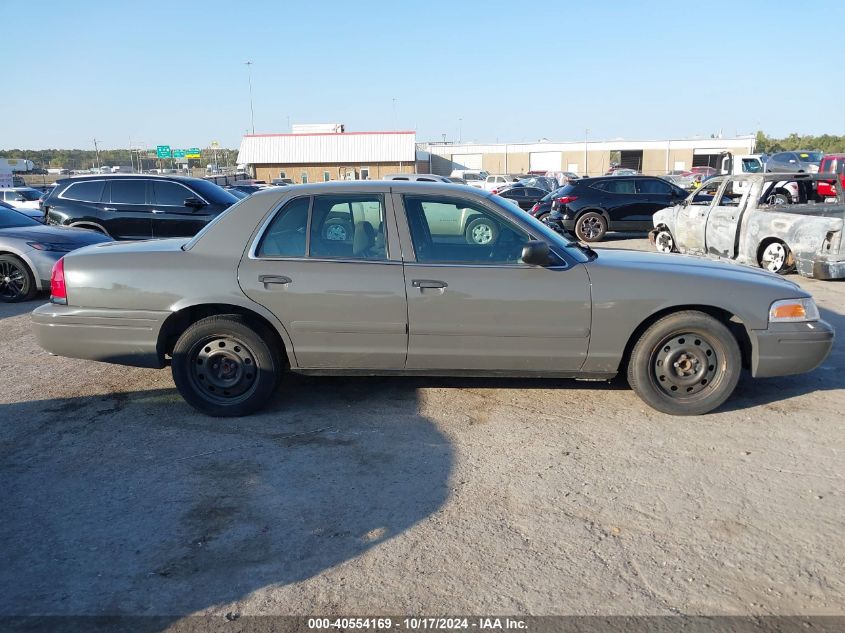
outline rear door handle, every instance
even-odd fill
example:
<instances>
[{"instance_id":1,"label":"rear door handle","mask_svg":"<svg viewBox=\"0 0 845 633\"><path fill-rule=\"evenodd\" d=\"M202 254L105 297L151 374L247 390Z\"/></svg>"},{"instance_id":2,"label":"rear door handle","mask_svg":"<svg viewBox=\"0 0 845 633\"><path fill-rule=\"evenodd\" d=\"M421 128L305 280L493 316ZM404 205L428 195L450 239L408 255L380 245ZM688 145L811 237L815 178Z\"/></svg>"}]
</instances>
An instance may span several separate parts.
<instances>
[{"instance_id":1,"label":"rear door handle","mask_svg":"<svg viewBox=\"0 0 845 633\"><path fill-rule=\"evenodd\" d=\"M113 207L109 207L107 206L103 208L105 212L106 211L116 211L117 209Z\"/></svg>"},{"instance_id":2,"label":"rear door handle","mask_svg":"<svg viewBox=\"0 0 845 633\"><path fill-rule=\"evenodd\" d=\"M260 275L258 279L260 283L261 283L266 287L270 285L289 285L292 281L289 277L278 275Z\"/></svg>"},{"instance_id":3,"label":"rear door handle","mask_svg":"<svg viewBox=\"0 0 845 633\"><path fill-rule=\"evenodd\" d=\"M166 212L163 210L153 209L150 211L154 214L162 214Z\"/></svg>"},{"instance_id":4,"label":"rear door handle","mask_svg":"<svg viewBox=\"0 0 845 633\"><path fill-rule=\"evenodd\" d=\"M449 285L445 282L437 280L430 280L418 279L416 280L412 280L412 286L417 288L424 289L441 289L445 288Z\"/></svg>"}]
</instances>

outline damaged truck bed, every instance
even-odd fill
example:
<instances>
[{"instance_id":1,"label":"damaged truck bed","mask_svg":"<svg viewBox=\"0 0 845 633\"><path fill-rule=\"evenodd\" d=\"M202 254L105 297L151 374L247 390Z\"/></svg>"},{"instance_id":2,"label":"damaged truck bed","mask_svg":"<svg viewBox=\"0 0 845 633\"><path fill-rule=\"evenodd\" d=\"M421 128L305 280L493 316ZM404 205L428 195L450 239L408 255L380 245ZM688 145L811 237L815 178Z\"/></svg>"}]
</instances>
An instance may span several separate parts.
<instances>
[{"instance_id":1,"label":"damaged truck bed","mask_svg":"<svg viewBox=\"0 0 845 633\"><path fill-rule=\"evenodd\" d=\"M718 177L711 180L680 204L657 212L654 216L654 228L648 235L659 251L678 252L733 260L746 265L758 266L777 273L796 271L803 276L821 279L836 279L845 277L845 253L842 236L845 219L845 201L840 190L834 198L819 196L817 183L832 180L835 176L827 174L766 174Z\"/></svg>"}]
</instances>

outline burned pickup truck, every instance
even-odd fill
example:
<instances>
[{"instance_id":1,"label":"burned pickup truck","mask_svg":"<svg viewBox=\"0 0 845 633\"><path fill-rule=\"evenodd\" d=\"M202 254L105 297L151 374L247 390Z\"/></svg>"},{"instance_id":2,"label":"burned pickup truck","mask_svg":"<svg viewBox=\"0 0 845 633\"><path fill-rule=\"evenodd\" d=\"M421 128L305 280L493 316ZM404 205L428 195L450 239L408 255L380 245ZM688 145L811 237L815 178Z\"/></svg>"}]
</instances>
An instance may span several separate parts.
<instances>
[{"instance_id":1,"label":"burned pickup truck","mask_svg":"<svg viewBox=\"0 0 845 633\"><path fill-rule=\"evenodd\" d=\"M834 198L826 198L818 194L818 183L824 180L823 174L784 174L768 173L713 178L681 203L656 212L653 217L654 228L648 236L660 252L676 252L734 260L740 263L759 267L781 274L797 270L803 276L821 279L845 278L845 245L841 239L845 220L845 201L841 192Z\"/></svg>"}]
</instances>

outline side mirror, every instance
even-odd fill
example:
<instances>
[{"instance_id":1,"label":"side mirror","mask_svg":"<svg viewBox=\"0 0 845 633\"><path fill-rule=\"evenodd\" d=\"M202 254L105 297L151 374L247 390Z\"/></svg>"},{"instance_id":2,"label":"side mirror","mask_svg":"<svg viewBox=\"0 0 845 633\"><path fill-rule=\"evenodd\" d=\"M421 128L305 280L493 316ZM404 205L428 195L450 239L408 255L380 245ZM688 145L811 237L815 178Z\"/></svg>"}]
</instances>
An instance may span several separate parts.
<instances>
[{"instance_id":1,"label":"side mirror","mask_svg":"<svg viewBox=\"0 0 845 633\"><path fill-rule=\"evenodd\" d=\"M533 240L528 242L523 246L521 258L524 263L536 266L546 266L552 263L552 259L549 246L545 241Z\"/></svg>"},{"instance_id":2,"label":"side mirror","mask_svg":"<svg viewBox=\"0 0 845 633\"><path fill-rule=\"evenodd\" d=\"M205 206L205 202L198 198L194 197L190 197L184 200L184 206L189 208L198 209Z\"/></svg>"}]
</instances>

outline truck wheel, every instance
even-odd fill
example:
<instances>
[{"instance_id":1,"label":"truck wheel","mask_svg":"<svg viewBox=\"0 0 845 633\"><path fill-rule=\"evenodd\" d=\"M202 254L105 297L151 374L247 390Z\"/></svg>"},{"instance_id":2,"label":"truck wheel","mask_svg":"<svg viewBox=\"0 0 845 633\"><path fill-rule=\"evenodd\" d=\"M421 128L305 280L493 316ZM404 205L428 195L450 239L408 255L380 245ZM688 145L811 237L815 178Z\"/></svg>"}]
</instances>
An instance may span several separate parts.
<instances>
[{"instance_id":1,"label":"truck wheel","mask_svg":"<svg viewBox=\"0 0 845 633\"><path fill-rule=\"evenodd\" d=\"M607 231L607 223L604 217L600 213L594 212L587 212L578 218L575 225L575 232L578 238L585 242L596 242L602 240Z\"/></svg>"},{"instance_id":2,"label":"truck wheel","mask_svg":"<svg viewBox=\"0 0 845 633\"><path fill-rule=\"evenodd\" d=\"M468 244L483 245L495 244L498 237L498 227L494 221L484 217L479 217L468 223L465 232L465 238Z\"/></svg>"},{"instance_id":3,"label":"truck wheel","mask_svg":"<svg viewBox=\"0 0 845 633\"><path fill-rule=\"evenodd\" d=\"M0 302L14 303L28 300L34 297L37 291L36 281L32 272L22 260L12 255L0 255Z\"/></svg>"},{"instance_id":4,"label":"truck wheel","mask_svg":"<svg viewBox=\"0 0 845 633\"><path fill-rule=\"evenodd\" d=\"M189 404L201 412L214 417L244 416L254 412L264 406L274 393L283 366L279 351L272 346L270 333L251 324L243 316L231 314L204 318L191 325L178 339L172 355L172 375L178 391Z\"/></svg>"},{"instance_id":5,"label":"truck wheel","mask_svg":"<svg viewBox=\"0 0 845 633\"><path fill-rule=\"evenodd\" d=\"M667 253L678 252L671 232L665 228L660 228L654 236L654 241L657 251Z\"/></svg>"},{"instance_id":6,"label":"truck wheel","mask_svg":"<svg viewBox=\"0 0 845 633\"><path fill-rule=\"evenodd\" d=\"M791 271L794 267L794 259L788 246L784 243L778 240L772 240L765 245L761 250L758 258L758 262L761 268L779 274L785 274Z\"/></svg>"},{"instance_id":7,"label":"truck wheel","mask_svg":"<svg viewBox=\"0 0 845 633\"><path fill-rule=\"evenodd\" d=\"M697 415L709 412L721 405L734 391L741 372L741 356L737 341L725 325L713 317L698 311L682 311L663 317L649 327L635 344L628 365L627 378L630 386L641 399L656 410L672 415Z\"/></svg>"}]
</instances>

